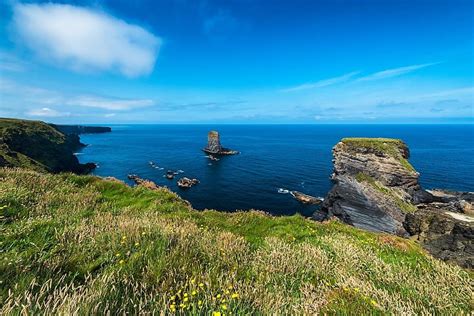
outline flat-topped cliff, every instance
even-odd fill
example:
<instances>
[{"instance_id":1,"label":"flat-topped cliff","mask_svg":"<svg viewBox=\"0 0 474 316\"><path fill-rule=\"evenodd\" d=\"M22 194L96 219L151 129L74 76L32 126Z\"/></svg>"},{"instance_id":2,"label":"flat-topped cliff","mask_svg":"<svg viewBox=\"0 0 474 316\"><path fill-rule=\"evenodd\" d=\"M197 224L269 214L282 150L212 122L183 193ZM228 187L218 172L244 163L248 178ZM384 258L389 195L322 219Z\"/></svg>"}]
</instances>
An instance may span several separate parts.
<instances>
[{"instance_id":1,"label":"flat-topped cliff","mask_svg":"<svg viewBox=\"0 0 474 316\"><path fill-rule=\"evenodd\" d=\"M433 255L444 260L453 261L465 267L474 267L474 219L472 215L473 205L472 194L468 193L440 191L430 192L423 190L419 183L419 174L408 161L409 149L403 141L395 139L377 138L343 138L333 149L334 170L331 178L334 184L319 210L312 216L317 220L323 220L335 217L351 225L368 230L385 232L418 240Z\"/></svg>"},{"instance_id":2,"label":"flat-topped cliff","mask_svg":"<svg viewBox=\"0 0 474 316\"><path fill-rule=\"evenodd\" d=\"M50 124L50 125L64 134L78 134L76 135L83 134L90 134L107 133L112 131L111 127L94 126L72 125L64 125Z\"/></svg>"},{"instance_id":3,"label":"flat-topped cliff","mask_svg":"<svg viewBox=\"0 0 474 316\"><path fill-rule=\"evenodd\" d=\"M80 141L77 134L71 134L65 135L55 128L41 121L34 121L2 118L0 121L0 167L18 167L31 169L39 171L46 171L55 173L63 172L87 173L96 167L94 163L81 164L73 154L78 149L84 146Z\"/></svg>"}]
</instances>

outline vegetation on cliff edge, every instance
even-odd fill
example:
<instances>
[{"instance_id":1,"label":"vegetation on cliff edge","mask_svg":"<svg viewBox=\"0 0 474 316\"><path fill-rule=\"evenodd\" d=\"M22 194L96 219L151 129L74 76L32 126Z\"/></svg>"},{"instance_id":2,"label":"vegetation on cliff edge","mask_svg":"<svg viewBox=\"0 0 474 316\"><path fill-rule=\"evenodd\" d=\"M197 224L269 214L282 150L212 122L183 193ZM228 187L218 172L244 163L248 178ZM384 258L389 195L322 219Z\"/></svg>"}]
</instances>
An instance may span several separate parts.
<instances>
[{"instance_id":1,"label":"vegetation on cliff edge","mask_svg":"<svg viewBox=\"0 0 474 316\"><path fill-rule=\"evenodd\" d=\"M415 172L414 167L407 161L408 155L408 148L406 144L400 139L385 138L344 138L340 141L349 146L349 148L359 150L363 148L373 151L377 153L387 155L399 161L407 170Z\"/></svg>"},{"instance_id":2,"label":"vegetation on cliff edge","mask_svg":"<svg viewBox=\"0 0 474 316\"><path fill-rule=\"evenodd\" d=\"M82 145L77 135L65 135L46 123L39 121L35 121L0 118L0 166L15 167L20 167L45 172L55 172L70 171L80 173L87 173L93 166L89 164L84 165L79 162L72 152Z\"/></svg>"},{"instance_id":3,"label":"vegetation on cliff edge","mask_svg":"<svg viewBox=\"0 0 474 316\"><path fill-rule=\"evenodd\" d=\"M366 232L338 222L317 223L301 216L275 217L257 211L229 213L193 210L175 194L166 189L150 190L143 187L131 188L118 181L68 174L54 175L16 169L0 169L0 250L0 314L134 314L143 313L223 315L296 314L458 314L472 311L473 279L465 270L431 258L414 242L389 235Z\"/></svg>"}]
</instances>

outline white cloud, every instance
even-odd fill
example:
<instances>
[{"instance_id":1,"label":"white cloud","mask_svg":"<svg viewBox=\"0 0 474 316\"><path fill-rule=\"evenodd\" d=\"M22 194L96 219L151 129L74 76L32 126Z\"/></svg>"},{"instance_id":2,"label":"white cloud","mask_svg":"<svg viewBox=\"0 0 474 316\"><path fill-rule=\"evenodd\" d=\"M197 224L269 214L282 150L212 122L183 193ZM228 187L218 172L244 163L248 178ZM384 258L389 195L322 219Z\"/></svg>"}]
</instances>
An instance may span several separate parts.
<instances>
[{"instance_id":1,"label":"white cloud","mask_svg":"<svg viewBox=\"0 0 474 316\"><path fill-rule=\"evenodd\" d=\"M61 112L45 107L44 108L38 109L34 109L27 112L27 115L31 116L44 117L61 117L68 116L72 115L68 112Z\"/></svg>"},{"instance_id":2,"label":"white cloud","mask_svg":"<svg viewBox=\"0 0 474 316\"><path fill-rule=\"evenodd\" d=\"M154 100L148 99L125 99L111 98L92 96L79 96L66 101L67 105L75 106L90 107L103 109L110 110L127 110L131 109L151 106L155 104Z\"/></svg>"},{"instance_id":3,"label":"white cloud","mask_svg":"<svg viewBox=\"0 0 474 316\"><path fill-rule=\"evenodd\" d=\"M293 87L281 90L283 92L291 92L309 89L325 87L328 86L345 82L349 80L355 76L360 72L357 71L353 72L342 75L337 77L326 79L311 83L307 83Z\"/></svg>"},{"instance_id":4,"label":"white cloud","mask_svg":"<svg viewBox=\"0 0 474 316\"><path fill-rule=\"evenodd\" d=\"M133 77L148 74L153 70L161 42L161 39L139 26L127 23L110 15L87 8L68 5L48 3L50 4L16 4L14 7L13 26L21 41L41 57L52 62L61 64L76 71L117 71L129 77Z\"/></svg>"},{"instance_id":5,"label":"white cloud","mask_svg":"<svg viewBox=\"0 0 474 316\"><path fill-rule=\"evenodd\" d=\"M360 81L368 81L384 79L398 76L406 74L426 67L434 65L439 63L424 63L426 64L421 64L402 67L391 69L386 70L378 72L372 74L358 79Z\"/></svg>"}]
</instances>

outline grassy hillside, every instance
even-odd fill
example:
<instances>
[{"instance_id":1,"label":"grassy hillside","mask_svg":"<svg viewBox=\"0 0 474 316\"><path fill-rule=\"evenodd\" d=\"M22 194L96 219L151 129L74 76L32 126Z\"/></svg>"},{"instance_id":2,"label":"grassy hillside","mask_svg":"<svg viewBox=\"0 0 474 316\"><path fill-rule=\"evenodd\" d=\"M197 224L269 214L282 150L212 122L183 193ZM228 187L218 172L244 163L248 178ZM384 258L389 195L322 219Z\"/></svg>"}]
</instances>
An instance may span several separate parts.
<instances>
[{"instance_id":1,"label":"grassy hillside","mask_svg":"<svg viewBox=\"0 0 474 316\"><path fill-rule=\"evenodd\" d=\"M73 154L74 150L81 146L77 135L70 135L66 136L51 126L41 121L33 121L13 119L0 118L0 166L15 167L19 167L42 171L54 172L69 171L80 173L85 173L91 170L92 165L81 165Z\"/></svg>"},{"instance_id":2,"label":"grassy hillside","mask_svg":"<svg viewBox=\"0 0 474 316\"><path fill-rule=\"evenodd\" d=\"M0 230L0 314L104 314L143 313L225 315L293 314L297 315L321 313L336 314L459 314L472 311L473 278L468 272L432 258L411 241L388 235L365 232L337 222L318 223L300 216L272 217L260 212L223 213L215 211L195 211L176 195L166 189L150 190L143 187L131 188L117 181L68 174L54 175L11 169L0 169L0 208L2 213Z\"/></svg>"}]
</instances>

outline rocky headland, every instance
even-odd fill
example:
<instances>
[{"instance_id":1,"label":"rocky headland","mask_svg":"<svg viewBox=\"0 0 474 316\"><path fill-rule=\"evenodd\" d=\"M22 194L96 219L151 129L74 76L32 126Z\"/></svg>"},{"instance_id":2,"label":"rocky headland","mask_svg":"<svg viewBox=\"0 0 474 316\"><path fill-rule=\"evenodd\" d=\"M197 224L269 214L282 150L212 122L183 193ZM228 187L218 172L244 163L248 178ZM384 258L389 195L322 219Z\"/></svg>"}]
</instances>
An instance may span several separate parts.
<instances>
[{"instance_id":1,"label":"rocky headland","mask_svg":"<svg viewBox=\"0 0 474 316\"><path fill-rule=\"evenodd\" d=\"M62 172L72 172L80 174L90 173L96 166L94 163L81 164L73 153L86 145L81 143L77 133L64 133L55 126L39 121L33 121L14 119L0 118L0 167L18 167L32 169L37 171L57 173ZM76 126L71 126L71 130L81 130Z\"/></svg>"},{"instance_id":2,"label":"rocky headland","mask_svg":"<svg viewBox=\"0 0 474 316\"><path fill-rule=\"evenodd\" d=\"M474 236L474 217L472 217L472 193L438 191L432 192L423 190L419 183L419 174L408 161L409 149L403 141L395 139L375 138L344 138L333 148L334 170L331 178L334 184L318 211L312 216L317 220L323 220L335 217L349 224L366 230L385 232L415 239L422 243L430 253L441 259L453 261L466 267L474 267L474 249L472 241Z\"/></svg>"}]
</instances>

